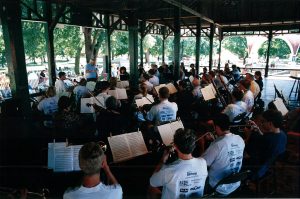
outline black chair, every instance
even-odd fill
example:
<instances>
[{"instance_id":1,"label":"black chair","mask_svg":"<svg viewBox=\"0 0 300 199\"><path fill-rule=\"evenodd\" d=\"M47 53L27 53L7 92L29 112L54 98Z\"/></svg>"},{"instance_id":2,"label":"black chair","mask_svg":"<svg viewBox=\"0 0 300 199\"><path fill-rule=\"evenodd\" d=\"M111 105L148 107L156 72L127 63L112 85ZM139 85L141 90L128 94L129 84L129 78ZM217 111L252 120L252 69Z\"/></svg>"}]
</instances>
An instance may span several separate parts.
<instances>
[{"instance_id":1,"label":"black chair","mask_svg":"<svg viewBox=\"0 0 300 199\"><path fill-rule=\"evenodd\" d=\"M212 189L213 190L212 193L208 194L203 196L203 198L207 198L224 197L228 197L234 193L235 191L239 189L239 188L234 191L228 195L223 195L217 192L217 187L221 185L235 183L241 181L241 182L247 179L251 172L250 170L246 170L238 173L234 173L224 178L217 183Z\"/></svg>"}]
</instances>

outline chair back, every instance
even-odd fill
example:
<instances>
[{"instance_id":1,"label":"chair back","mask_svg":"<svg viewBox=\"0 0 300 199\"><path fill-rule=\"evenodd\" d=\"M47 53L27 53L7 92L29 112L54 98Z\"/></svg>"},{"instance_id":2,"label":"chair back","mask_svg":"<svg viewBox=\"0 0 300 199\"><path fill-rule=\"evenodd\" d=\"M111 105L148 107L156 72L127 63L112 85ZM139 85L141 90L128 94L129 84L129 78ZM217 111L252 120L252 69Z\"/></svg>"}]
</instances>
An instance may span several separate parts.
<instances>
[{"instance_id":1,"label":"chair back","mask_svg":"<svg viewBox=\"0 0 300 199\"><path fill-rule=\"evenodd\" d=\"M236 173L234 173L226 177L219 181L215 187L214 188L215 191L216 189L219 185L235 183L247 179L251 172L250 170L247 170L242 172Z\"/></svg>"}]
</instances>

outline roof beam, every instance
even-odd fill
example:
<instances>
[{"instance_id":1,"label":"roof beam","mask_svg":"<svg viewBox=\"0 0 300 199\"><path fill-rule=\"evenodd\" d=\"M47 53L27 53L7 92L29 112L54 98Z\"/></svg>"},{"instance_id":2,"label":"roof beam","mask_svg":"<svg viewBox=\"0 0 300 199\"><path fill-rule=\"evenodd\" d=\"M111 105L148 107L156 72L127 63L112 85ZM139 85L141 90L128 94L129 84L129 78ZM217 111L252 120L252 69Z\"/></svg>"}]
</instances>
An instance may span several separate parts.
<instances>
[{"instance_id":1,"label":"roof beam","mask_svg":"<svg viewBox=\"0 0 300 199\"><path fill-rule=\"evenodd\" d=\"M203 15L187 6L186 6L179 2L175 0L162 0L164 1L179 8L196 16L199 17L204 20L210 23L214 24L215 22L211 19Z\"/></svg>"}]
</instances>

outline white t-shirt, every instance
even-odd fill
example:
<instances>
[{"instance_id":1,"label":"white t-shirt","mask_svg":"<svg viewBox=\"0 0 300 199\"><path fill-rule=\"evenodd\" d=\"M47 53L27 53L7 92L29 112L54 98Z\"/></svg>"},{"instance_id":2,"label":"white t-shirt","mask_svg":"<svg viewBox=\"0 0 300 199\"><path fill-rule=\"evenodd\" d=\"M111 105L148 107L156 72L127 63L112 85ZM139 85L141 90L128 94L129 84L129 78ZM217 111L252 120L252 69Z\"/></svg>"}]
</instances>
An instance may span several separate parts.
<instances>
[{"instance_id":1,"label":"white t-shirt","mask_svg":"<svg viewBox=\"0 0 300 199\"><path fill-rule=\"evenodd\" d=\"M205 181L208 175L206 161L202 158L195 158L188 160L182 160L180 159L168 165L164 165L158 172L154 173L150 179L150 186L155 187L163 186L162 195L162 199L170 199L185 198L189 197L198 198L203 196L203 192L205 184Z\"/></svg>"},{"instance_id":2,"label":"white t-shirt","mask_svg":"<svg viewBox=\"0 0 300 199\"><path fill-rule=\"evenodd\" d=\"M242 165L243 155L245 144L243 140L240 136L230 133L225 135L217 138L209 147L202 156L206 161L209 168L208 174L209 178L209 183L211 187L214 187L219 181L233 173L236 173L240 171ZM240 182L235 183L218 186L217 190L220 194L227 195L234 191L240 186Z\"/></svg>"},{"instance_id":3,"label":"white t-shirt","mask_svg":"<svg viewBox=\"0 0 300 199\"><path fill-rule=\"evenodd\" d=\"M89 92L86 86L83 86L79 85L75 87L73 91L76 96L76 101L78 102L80 99L81 98L88 94Z\"/></svg>"},{"instance_id":4,"label":"white t-shirt","mask_svg":"<svg viewBox=\"0 0 300 199\"><path fill-rule=\"evenodd\" d=\"M98 105L104 108L106 108L106 100L110 97L112 96L110 95L109 95L106 93L101 93L96 96L96 97L101 103L100 105L98 101L98 103L96 102Z\"/></svg>"},{"instance_id":5,"label":"white t-shirt","mask_svg":"<svg viewBox=\"0 0 300 199\"><path fill-rule=\"evenodd\" d=\"M234 103L236 104L230 104L224 109L223 113L229 116L230 123L231 122L233 122L233 119L240 114L241 114L247 111L247 104L245 102L241 101L237 101L237 102Z\"/></svg>"},{"instance_id":6,"label":"white t-shirt","mask_svg":"<svg viewBox=\"0 0 300 199\"><path fill-rule=\"evenodd\" d=\"M57 80L55 83L56 91L57 95L59 93L66 92L66 85L63 80Z\"/></svg>"},{"instance_id":7,"label":"white t-shirt","mask_svg":"<svg viewBox=\"0 0 300 199\"><path fill-rule=\"evenodd\" d=\"M167 100L163 100L165 101L162 101L158 104L152 107L148 113L147 114L147 119L156 123L172 121L174 121L176 120L176 116L178 109L178 107L176 103L174 102L170 102Z\"/></svg>"},{"instance_id":8,"label":"white t-shirt","mask_svg":"<svg viewBox=\"0 0 300 199\"><path fill-rule=\"evenodd\" d=\"M46 98L39 102L38 107L37 107L39 111L44 111L42 112L46 115L51 115L57 111L58 109L58 98L57 96L53 96L55 97Z\"/></svg>"},{"instance_id":9,"label":"white t-shirt","mask_svg":"<svg viewBox=\"0 0 300 199\"><path fill-rule=\"evenodd\" d=\"M122 199L122 189L120 185L104 185L103 183L99 183L97 186L90 188L86 188L88 187L81 186L76 189L72 190L68 190L64 193L63 198L64 199L94 199L98 198L109 199Z\"/></svg>"},{"instance_id":10,"label":"white t-shirt","mask_svg":"<svg viewBox=\"0 0 300 199\"><path fill-rule=\"evenodd\" d=\"M146 81L142 82L146 84L147 90L149 92L151 92L153 89L153 84L151 83L147 80Z\"/></svg>"},{"instance_id":11,"label":"white t-shirt","mask_svg":"<svg viewBox=\"0 0 300 199\"><path fill-rule=\"evenodd\" d=\"M149 81L154 87L159 85L159 78L157 76L153 75L154 76L150 78Z\"/></svg>"},{"instance_id":12,"label":"white t-shirt","mask_svg":"<svg viewBox=\"0 0 300 199\"><path fill-rule=\"evenodd\" d=\"M246 94L245 92L242 100L243 101L247 104L247 111L250 112L251 112L252 108L254 104L254 97L253 93L249 90L247 92L246 90Z\"/></svg>"}]
</instances>

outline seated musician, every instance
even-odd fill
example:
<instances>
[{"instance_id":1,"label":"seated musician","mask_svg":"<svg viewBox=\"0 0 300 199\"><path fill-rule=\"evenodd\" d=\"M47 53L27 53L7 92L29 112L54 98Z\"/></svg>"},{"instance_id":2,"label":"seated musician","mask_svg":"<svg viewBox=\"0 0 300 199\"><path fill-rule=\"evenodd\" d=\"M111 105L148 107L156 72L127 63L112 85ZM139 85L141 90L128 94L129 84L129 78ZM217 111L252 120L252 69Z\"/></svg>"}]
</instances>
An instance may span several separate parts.
<instances>
[{"instance_id":1,"label":"seated musician","mask_svg":"<svg viewBox=\"0 0 300 199\"><path fill-rule=\"evenodd\" d=\"M159 79L156 75L155 77L155 73L154 69L150 69L148 72L150 76L149 82L154 86L154 87L159 85Z\"/></svg>"},{"instance_id":2,"label":"seated musician","mask_svg":"<svg viewBox=\"0 0 300 199\"><path fill-rule=\"evenodd\" d=\"M244 101L247 105L247 112L249 113L251 112L254 105L254 96L251 90L250 89L251 82L248 80L244 79L239 82L239 89L244 92L244 95L242 101Z\"/></svg>"},{"instance_id":3,"label":"seated musician","mask_svg":"<svg viewBox=\"0 0 300 199\"><path fill-rule=\"evenodd\" d=\"M120 80L123 81L128 81L130 79L130 75L129 74L126 70L126 67L122 66L120 69Z\"/></svg>"},{"instance_id":4,"label":"seated musician","mask_svg":"<svg viewBox=\"0 0 300 199\"><path fill-rule=\"evenodd\" d=\"M216 75L214 71L209 71L209 74L210 82L214 81L213 82L215 85L217 89L221 89L223 86L221 80L218 78L216 78Z\"/></svg>"},{"instance_id":5,"label":"seated musician","mask_svg":"<svg viewBox=\"0 0 300 199\"><path fill-rule=\"evenodd\" d=\"M252 74L248 73L246 73L246 75L245 79L249 80L251 82L250 87L250 89L254 96L254 98L256 98L260 92L260 87L254 79L254 76Z\"/></svg>"},{"instance_id":6,"label":"seated musician","mask_svg":"<svg viewBox=\"0 0 300 199\"><path fill-rule=\"evenodd\" d=\"M59 95L59 94L67 91L67 86L64 81L65 79L66 81L66 73L64 72L60 72L58 73L59 79L55 82L55 86L57 94Z\"/></svg>"},{"instance_id":7,"label":"seated musician","mask_svg":"<svg viewBox=\"0 0 300 199\"><path fill-rule=\"evenodd\" d=\"M128 126L129 122L128 119L128 115L127 117L122 115L119 111L118 102L116 98L112 96L110 96L106 101L105 106L106 104L106 109L100 109L95 104L93 105L95 109L99 111L98 115L97 116L96 123L99 136L98 136L101 140L106 141L106 138L111 135L116 135L124 133L124 131Z\"/></svg>"},{"instance_id":8,"label":"seated musician","mask_svg":"<svg viewBox=\"0 0 300 199\"><path fill-rule=\"evenodd\" d=\"M75 95L76 99L76 103L80 103L80 100L81 98L86 96L90 94L89 93L87 87L86 88L87 80L84 78L82 78L79 83L79 85L78 85L74 88L73 92Z\"/></svg>"},{"instance_id":9,"label":"seated musician","mask_svg":"<svg viewBox=\"0 0 300 199\"><path fill-rule=\"evenodd\" d=\"M122 199L122 188L112 173L107 163L106 157L100 146L97 143L91 142L86 144L80 149L79 154L79 165L84 174L82 181L82 185L74 189L67 189L62 198L67 199L82 199L87 198L94 199L98 198L113 199ZM101 181L100 176L100 170L103 169L109 182L112 184L110 185L106 185Z\"/></svg>"},{"instance_id":10,"label":"seated musician","mask_svg":"<svg viewBox=\"0 0 300 199\"><path fill-rule=\"evenodd\" d=\"M260 99L262 90L263 90L263 81L261 71L255 71L254 78L255 78L255 82L259 85L260 91L257 97L259 99Z\"/></svg>"},{"instance_id":11,"label":"seated musician","mask_svg":"<svg viewBox=\"0 0 300 199\"><path fill-rule=\"evenodd\" d=\"M209 76L207 71L208 71L206 67L203 67L203 71L201 79L201 85L204 84L208 84L210 80Z\"/></svg>"},{"instance_id":12,"label":"seated musician","mask_svg":"<svg viewBox=\"0 0 300 199\"><path fill-rule=\"evenodd\" d=\"M247 110L247 105L246 103L242 101L243 96L243 92L238 89L234 89L232 93L232 97L233 103L228 105L223 111L224 114L228 115L229 119L231 123L234 122L240 122L238 121L234 121L234 117L235 118L239 115L246 112Z\"/></svg>"},{"instance_id":13,"label":"seated musician","mask_svg":"<svg viewBox=\"0 0 300 199\"><path fill-rule=\"evenodd\" d=\"M149 97L153 98L152 97L152 95L148 94L147 87L148 86L144 83L141 83L139 86L139 94L135 95L134 98L135 99L140 99L144 97L150 98Z\"/></svg>"},{"instance_id":14,"label":"seated musician","mask_svg":"<svg viewBox=\"0 0 300 199\"><path fill-rule=\"evenodd\" d=\"M57 111L58 107L58 97L56 95L56 90L54 86L51 86L47 89L46 94L46 98L42 99L39 103L37 107L39 111L41 111L47 116L51 116Z\"/></svg>"},{"instance_id":15,"label":"seated musician","mask_svg":"<svg viewBox=\"0 0 300 199\"><path fill-rule=\"evenodd\" d=\"M148 93L149 92L152 92L153 88L153 84L149 82L150 76L146 73L143 74L142 83L146 84L147 88Z\"/></svg>"},{"instance_id":16,"label":"seated musician","mask_svg":"<svg viewBox=\"0 0 300 199\"><path fill-rule=\"evenodd\" d=\"M178 105L178 114L182 120L191 118L191 108L194 101L194 99L193 95L190 91L186 90L187 84L186 86L186 82L181 80L178 84L178 91L176 95L177 98L176 101Z\"/></svg>"},{"instance_id":17,"label":"seated musician","mask_svg":"<svg viewBox=\"0 0 300 199\"><path fill-rule=\"evenodd\" d=\"M104 109L106 106L106 100L112 95L108 95L108 90L110 89L110 85L108 81L101 81L101 85L100 83L98 90L100 93L96 96L97 98L101 103Z\"/></svg>"},{"instance_id":18,"label":"seated musician","mask_svg":"<svg viewBox=\"0 0 300 199\"><path fill-rule=\"evenodd\" d=\"M254 171L252 178L253 180L258 179L265 175L268 169L275 161L277 157L285 152L287 141L287 136L285 132L281 129L283 122L283 117L280 111L274 110L268 110L263 112L262 116L257 122L251 121L252 129L245 128L245 138L246 146L245 150L247 155L245 161L251 170Z\"/></svg>"},{"instance_id":19,"label":"seated musician","mask_svg":"<svg viewBox=\"0 0 300 199\"><path fill-rule=\"evenodd\" d=\"M174 148L178 155L178 160L168 165L165 164L169 156L171 150L169 149L165 151L160 162L159 163L150 179L150 192L153 193L160 194L160 190L153 187L162 187L162 199L168 198L172 199L185 198L198 198L202 196L204 189L205 181L207 177L207 166L205 160L202 158L195 158L191 155L195 147L195 136L192 130L186 129L178 129L174 135Z\"/></svg>"},{"instance_id":20,"label":"seated musician","mask_svg":"<svg viewBox=\"0 0 300 199\"><path fill-rule=\"evenodd\" d=\"M201 88L199 79L195 78L194 78L192 82L193 87L194 87L192 91L192 93L195 99L198 99L202 97L203 96L201 92Z\"/></svg>"},{"instance_id":21,"label":"seated musician","mask_svg":"<svg viewBox=\"0 0 300 199\"><path fill-rule=\"evenodd\" d=\"M170 95L169 93L169 89L167 87L163 87L159 89L159 97L160 103L156 105L153 106L147 114L146 117L146 119L155 123L156 124L172 121L174 121L176 120L176 116L178 109L178 107L176 103L174 102L169 102L168 99Z\"/></svg>"},{"instance_id":22,"label":"seated musician","mask_svg":"<svg viewBox=\"0 0 300 199\"><path fill-rule=\"evenodd\" d=\"M243 140L240 136L233 134L229 131L229 127L230 123L229 118L226 114L220 113L215 116L213 121L214 123L217 139L213 141L202 156L206 160L208 168L209 186L214 187L219 181L233 173L236 173L240 171L242 165L243 155L245 144ZM223 195L227 195L234 191L240 186L240 182L228 184L221 185L217 187L216 191Z\"/></svg>"}]
</instances>

